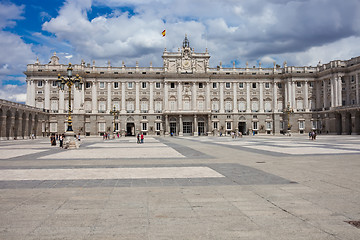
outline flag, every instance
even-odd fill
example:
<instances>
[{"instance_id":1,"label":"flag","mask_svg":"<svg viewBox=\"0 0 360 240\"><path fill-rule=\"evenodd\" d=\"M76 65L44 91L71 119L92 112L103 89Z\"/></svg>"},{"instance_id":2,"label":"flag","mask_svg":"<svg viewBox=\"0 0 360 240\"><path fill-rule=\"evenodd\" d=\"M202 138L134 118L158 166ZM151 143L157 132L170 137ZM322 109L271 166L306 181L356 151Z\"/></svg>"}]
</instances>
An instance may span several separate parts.
<instances>
[{"instance_id":1,"label":"flag","mask_svg":"<svg viewBox=\"0 0 360 240\"><path fill-rule=\"evenodd\" d=\"M162 32L162 36L165 37L166 33L166 30L163 30Z\"/></svg>"}]
</instances>

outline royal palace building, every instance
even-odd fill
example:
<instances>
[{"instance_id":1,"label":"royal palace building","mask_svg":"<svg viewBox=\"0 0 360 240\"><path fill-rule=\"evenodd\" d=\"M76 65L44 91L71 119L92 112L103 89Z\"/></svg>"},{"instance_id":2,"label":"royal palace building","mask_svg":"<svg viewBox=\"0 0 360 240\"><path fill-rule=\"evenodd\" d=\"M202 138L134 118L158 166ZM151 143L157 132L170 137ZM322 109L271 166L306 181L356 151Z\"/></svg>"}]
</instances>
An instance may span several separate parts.
<instances>
[{"instance_id":1,"label":"royal palace building","mask_svg":"<svg viewBox=\"0 0 360 240\"><path fill-rule=\"evenodd\" d=\"M151 62L149 67L127 67L124 63L119 67L111 66L110 61L106 67L97 67L94 62L88 65L83 61L79 64L72 65L74 73L82 77L84 83L81 90L72 89L71 94L73 128L75 132L85 135L100 135L114 130L122 135L134 135L139 132L151 135L175 135L180 136L217 135L238 132L245 134L283 134L289 132L303 134L314 130L323 134L360 134L360 104L359 87L360 57L344 61L338 60L312 67L307 67L279 66L275 62L273 68L262 68L260 62L258 66L239 68L224 68L221 63L215 68L209 68L210 55L207 50L202 53L195 52L186 36L180 49L176 52L169 52L165 49L163 53L163 67L153 67ZM27 105L42 109L49 114L46 130L50 133L62 133L66 130L69 97L67 89L59 90L56 82L58 75L65 76L68 65L61 64L55 53L48 64L29 64L25 73L27 77Z\"/></svg>"}]
</instances>

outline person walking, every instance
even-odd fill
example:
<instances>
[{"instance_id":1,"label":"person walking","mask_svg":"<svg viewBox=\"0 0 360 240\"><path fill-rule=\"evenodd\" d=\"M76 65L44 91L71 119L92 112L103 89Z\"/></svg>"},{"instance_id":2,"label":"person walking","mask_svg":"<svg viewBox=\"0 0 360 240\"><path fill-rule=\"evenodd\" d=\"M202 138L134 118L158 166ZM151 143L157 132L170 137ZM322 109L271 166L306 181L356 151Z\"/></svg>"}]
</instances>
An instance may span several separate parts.
<instances>
[{"instance_id":1,"label":"person walking","mask_svg":"<svg viewBox=\"0 0 360 240\"><path fill-rule=\"evenodd\" d=\"M140 133L138 133L137 136L137 143L140 144Z\"/></svg>"},{"instance_id":2,"label":"person walking","mask_svg":"<svg viewBox=\"0 0 360 240\"><path fill-rule=\"evenodd\" d=\"M63 148L63 139L64 141L62 133L59 137L59 140L60 148Z\"/></svg>"},{"instance_id":3,"label":"person walking","mask_svg":"<svg viewBox=\"0 0 360 240\"><path fill-rule=\"evenodd\" d=\"M144 141L144 136L142 132L141 134L141 143L145 142Z\"/></svg>"}]
</instances>

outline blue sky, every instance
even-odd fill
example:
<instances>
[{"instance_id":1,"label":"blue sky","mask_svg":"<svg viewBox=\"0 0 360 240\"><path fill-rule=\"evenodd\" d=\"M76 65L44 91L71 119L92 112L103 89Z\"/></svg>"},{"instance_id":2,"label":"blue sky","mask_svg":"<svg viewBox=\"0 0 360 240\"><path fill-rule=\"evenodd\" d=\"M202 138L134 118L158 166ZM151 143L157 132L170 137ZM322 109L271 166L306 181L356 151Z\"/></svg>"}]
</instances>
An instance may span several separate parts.
<instances>
[{"instance_id":1,"label":"blue sky","mask_svg":"<svg viewBox=\"0 0 360 240\"><path fill-rule=\"evenodd\" d=\"M181 45L185 34L189 36L190 44L198 52L203 52L207 46L211 56L210 67L216 67L221 60L224 66L231 66L234 61L237 67L244 67L248 61L251 67L262 61L262 66L272 66L274 62L281 65L286 60L290 66L315 66L319 61L326 63L332 60L346 60L360 55L360 0L233 0L146 0L34 0L30 1L20 0L0 0L0 98L23 103L26 96L25 72L27 64L35 62L37 57L42 64L47 63L54 51L60 58L60 62L66 64L70 61L77 65L83 58L87 64L95 60L97 66L105 66L110 59L112 66L120 66L123 60L127 66L134 66L137 60L140 66L149 66L150 62L155 66L162 66L161 56L165 46L165 41L161 35L162 29L167 28L166 46L169 51L176 51Z\"/></svg>"}]
</instances>

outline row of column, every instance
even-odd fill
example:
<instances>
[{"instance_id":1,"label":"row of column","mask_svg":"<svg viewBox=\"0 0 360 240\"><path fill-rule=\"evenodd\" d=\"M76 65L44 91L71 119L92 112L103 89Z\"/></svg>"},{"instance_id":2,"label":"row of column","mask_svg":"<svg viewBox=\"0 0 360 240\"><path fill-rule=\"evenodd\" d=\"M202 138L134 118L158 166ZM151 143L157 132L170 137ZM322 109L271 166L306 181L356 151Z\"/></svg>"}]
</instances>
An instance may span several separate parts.
<instances>
[{"instance_id":1,"label":"row of column","mask_svg":"<svg viewBox=\"0 0 360 240\"><path fill-rule=\"evenodd\" d=\"M193 118L193 135L196 136L198 135L198 124L197 115L194 115ZM165 133L167 136L170 132L169 115L165 115L165 124L166 130L165 128ZM178 130L179 136L183 136L183 120L182 115L179 115L179 132ZM207 133L211 132L213 130L212 128L211 119L211 115L207 115Z\"/></svg>"},{"instance_id":2,"label":"row of column","mask_svg":"<svg viewBox=\"0 0 360 240\"><path fill-rule=\"evenodd\" d=\"M282 107L286 108L287 106L287 104L289 104L291 109L293 109L293 111L297 111L296 94L297 96L296 92L297 82L293 81L288 81L285 85L285 99L284 106ZM309 95L308 93L309 89L309 82L307 81L303 81L305 82L301 82L304 84L303 97L302 95L303 101L303 107L305 111L309 111L309 99L308 101Z\"/></svg>"}]
</instances>

